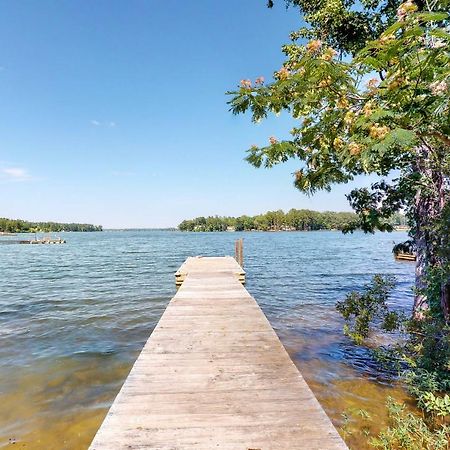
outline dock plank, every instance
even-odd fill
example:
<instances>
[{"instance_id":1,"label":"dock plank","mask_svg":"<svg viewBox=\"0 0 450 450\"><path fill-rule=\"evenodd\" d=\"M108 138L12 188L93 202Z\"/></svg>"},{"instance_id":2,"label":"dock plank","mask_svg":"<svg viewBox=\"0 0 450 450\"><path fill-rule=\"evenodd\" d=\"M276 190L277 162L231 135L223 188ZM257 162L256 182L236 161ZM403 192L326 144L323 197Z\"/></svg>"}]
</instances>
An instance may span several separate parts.
<instances>
[{"instance_id":1,"label":"dock plank","mask_svg":"<svg viewBox=\"0 0 450 450\"><path fill-rule=\"evenodd\" d=\"M143 349L90 446L90 450L149 449L158 450L223 449L228 450L347 449L345 445L289 356L255 300L242 285L245 273L232 257L217 258L189 258L177 273L180 288L170 303Z\"/></svg>"}]
</instances>

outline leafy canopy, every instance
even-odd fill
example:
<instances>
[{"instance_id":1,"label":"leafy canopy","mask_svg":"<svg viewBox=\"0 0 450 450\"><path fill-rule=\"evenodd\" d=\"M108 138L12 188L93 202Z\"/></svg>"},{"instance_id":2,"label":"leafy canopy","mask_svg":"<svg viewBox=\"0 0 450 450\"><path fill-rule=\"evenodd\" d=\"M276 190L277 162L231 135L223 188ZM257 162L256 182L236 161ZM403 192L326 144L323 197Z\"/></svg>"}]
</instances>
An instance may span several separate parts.
<instances>
[{"instance_id":1,"label":"leafy canopy","mask_svg":"<svg viewBox=\"0 0 450 450\"><path fill-rule=\"evenodd\" d=\"M449 96L450 78L450 45L448 1L435 2L426 12L410 1L400 5L396 12L396 21L360 50L361 43L334 34L331 6L337 2L322 0L323 9L319 25L314 25L321 8L316 7L312 16L308 16L308 2L293 2L305 9L316 37L324 36L324 40L314 39L303 45L293 42L283 47L286 59L282 67L274 73L274 80L266 85L261 77L255 83L243 79L238 90L227 93L233 97L229 103L234 114L251 112L253 121L258 122L272 113L288 112L298 123L290 132L292 138L280 141L272 136L266 146L252 146L248 151L247 161L257 167L271 167L292 158L299 160L300 166L295 175L294 185L303 192L312 193L322 189L329 190L334 183L346 183L357 175L374 173L384 177L393 170L401 170L401 176L393 186L376 185L373 193L366 191L366 200L372 200L372 209L360 197L365 193L357 192L350 198L354 206L362 205L359 212L366 230L389 229L386 217L410 202L423 177L415 167L418 145L429 149L431 161L448 175L449 166L450 120ZM387 22L392 22L391 3L384 5L386 21L378 17L376 28L366 29L365 37L376 36ZM364 18L374 15L372 3L368 2ZM349 10L347 4L337 1L352 16L355 11ZM342 54L354 51L356 56L341 58ZM379 207L388 198L387 209L382 211ZM334 42L338 45L338 51L328 44Z\"/></svg>"}]
</instances>

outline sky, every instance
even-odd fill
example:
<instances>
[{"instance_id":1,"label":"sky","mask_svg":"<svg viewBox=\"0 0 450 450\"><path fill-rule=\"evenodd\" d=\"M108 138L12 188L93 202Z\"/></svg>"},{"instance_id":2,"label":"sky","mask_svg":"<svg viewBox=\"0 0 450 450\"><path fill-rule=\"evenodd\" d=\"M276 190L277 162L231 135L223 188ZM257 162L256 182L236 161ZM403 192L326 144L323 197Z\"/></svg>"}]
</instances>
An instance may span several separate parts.
<instances>
[{"instance_id":1,"label":"sky","mask_svg":"<svg viewBox=\"0 0 450 450\"><path fill-rule=\"evenodd\" d=\"M94 223L109 228L171 227L188 218L211 215L251 215L277 209L304 208L319 210L351 210L344 195L356 184L338 186L331 192L308 197L294 188L292 175L298 163L292 162L267 170L254 168L244 161L245 152L252 144L265 145L270 137L287 138L292 122L287 114L254 125L248 116L232 116L224 93L237 87L241 79L270 78L283 62L282 45L288 42L289 33L302 25L297 10L285 8L281 0L272 10L265 7L266 0L146 0L39 0L4 0L0 19L0 210L0 217L21 218L26 220Z\"/></svg>"}]
</instances>

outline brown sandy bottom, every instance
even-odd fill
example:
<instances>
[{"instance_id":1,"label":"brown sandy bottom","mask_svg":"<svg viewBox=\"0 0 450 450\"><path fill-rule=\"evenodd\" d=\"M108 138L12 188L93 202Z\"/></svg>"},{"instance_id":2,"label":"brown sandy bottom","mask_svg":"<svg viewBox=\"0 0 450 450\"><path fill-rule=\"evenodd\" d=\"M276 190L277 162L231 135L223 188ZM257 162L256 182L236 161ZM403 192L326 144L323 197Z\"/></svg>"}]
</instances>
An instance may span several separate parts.
<instances>
[{"instance_id":1,"label":"brown sandy bottom","mask_svg":"<svg viewBox=\"0 0 450 450\"><path fill-rule=\"evenodd\" d=\"M327 414L350 449L358 450L373 449L369 444L369 436L377 436L379 432L387 427L388 421L386 401L388 397L412 407L412 400L403 386L378 371L376 363L369 358L364 359L367 355L360 356L355 366L350 365L341 355L333 354L330 349L339 337L331 332L328 336L319 336L312 334L311 338L294 338L285 336L282 340L292 358ZM328 353L329 359L320 359L313 357L321 353Z\"/></svg>"},{"instance_id":2,"label":"brown sandy bottom","mask_svg":"<svg viewBox=\"0 0 450 450\"><path fill-rule=\"evenodd\" d=\"M118 361L113 355L91 356L79 358L67 358L55 362L43 360L38 364L19 370L11 370L3 375L2 380L8 379L7 383L2 382L0 409L0 448L17 448L55 450L79 450L88 448L110 405L131 368L132 361ZM295 357L302 345L295 345L295 355L292 347L293 339L289 339L288 349L311 388L338 430L351 448L360 450L372 448L367 443L367 432L377 434L387 423L385 402L388 395L402 401L407 400L407 395L401 387L380 382L357 374L355 370L338 362L316 360L302 361ZM340 373L341 379L334 379L330 382L326 381L329 373ZM367 420L357 412L363 408L373 420ZM349 417L346 421L343 416L343 412Z\"/></svg>"},{"instance_id":3,"label":"brown sandy bottom","mask_svg":"<svg viewBox=\"0 0 450 450\"><path fill-rule=\"evenodd\" d=\"M368 442L369 436L376 436L388 423L386 400L389 396L400 402L406 402L410 400L405 390L399 385L384 385L364 378L360 379L338 381L330 385L325 385L311 379L305 374L306 380L329 417L349 447L354 450L373 449ZM367 415L361 414L362 409Z\"/></svg>"},{"instance_id":4,"label":"brown sandy bottom","mask_svg":"<svg viewBox=\"0 0 450 450\"><path fill-rule=\"evenodd\" d=\"M42 361L38 364L19 370L2 371L0 414L0 448L17 448L55 450L75 450L87 448L101 423L111 403L121 386L131 367L131 362L118 362L112 357L99 357L87 356L80 358L67 358L56 362ZM4 383L5 378L8 382Z\"/></svg>"}]
</instances>

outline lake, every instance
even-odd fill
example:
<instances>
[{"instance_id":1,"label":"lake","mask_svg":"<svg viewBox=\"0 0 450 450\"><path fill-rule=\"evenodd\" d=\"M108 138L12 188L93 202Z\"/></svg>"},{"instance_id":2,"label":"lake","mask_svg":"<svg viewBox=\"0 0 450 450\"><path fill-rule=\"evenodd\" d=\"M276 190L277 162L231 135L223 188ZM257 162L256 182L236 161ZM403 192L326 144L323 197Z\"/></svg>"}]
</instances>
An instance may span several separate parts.
<instances>
[{"instance_id":1,"label":"lake","mask_svg":"<svg viewBox=\"0 0 450 450\"><path fill-rule=\"evenodd\" d=\"M411 310L414 264L396 262L391 254L392 243L406 240L406 232L366 235L359 232L349 235L331 231L307 232L188 233L149 230L145 231L107 231L100 233L61 233L67 243L63 245L0 245L0 448L57 449L86 449L140 351L175 291L174 273L186 258L194 255L217 256L234 254L234 240L244 237L244 258L248 290L255 297L290 354L326 411L353 449L367 448L362 427L376 432L385 420L385 401L387 394L403 400L406 396L401 387L394 385L379 371L369 352L355 346L342 335L342 322L333 305L352 290L362 288L375 273L394 274L399 283L392 297L394 307ZM357 413L364 408L376 420L372 424Z\"/></svg>"}]
</instances>

